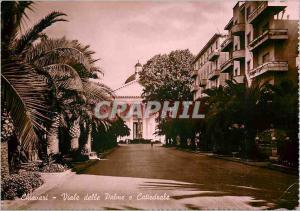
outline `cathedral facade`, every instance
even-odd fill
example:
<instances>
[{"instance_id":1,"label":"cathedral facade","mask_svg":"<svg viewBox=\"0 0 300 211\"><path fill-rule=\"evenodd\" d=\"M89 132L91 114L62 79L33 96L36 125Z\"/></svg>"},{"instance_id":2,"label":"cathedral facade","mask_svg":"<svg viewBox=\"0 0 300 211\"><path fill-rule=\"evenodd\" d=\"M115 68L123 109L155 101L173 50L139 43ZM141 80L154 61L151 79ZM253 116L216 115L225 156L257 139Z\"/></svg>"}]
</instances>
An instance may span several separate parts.
<instances>
[{"instance_id":1,"label":"cathedral facade","mask_svg":"<svg viewBox=\"0 0 300 211\"><path fill-rule=\"evenodd\" d=\"M124 119L125 123L130 129L130 135L125 137L119 137L117 141L131 139L129 140L138 139L151 139L151 140L164 142L164 137L156 135L155 132L157 124L155 120L156 116L157 115L153 115L147 118L143 116L142 117L132 116L129 118ZM141 100L143 100L141 96L142 95L143 87L139 81L139 73L142 69L142 65L138 62L134 68L134 73L127 78L122 86L114 90L115 100L129 105L135 103L144 105Z\"/></svg>"}]
</instances>

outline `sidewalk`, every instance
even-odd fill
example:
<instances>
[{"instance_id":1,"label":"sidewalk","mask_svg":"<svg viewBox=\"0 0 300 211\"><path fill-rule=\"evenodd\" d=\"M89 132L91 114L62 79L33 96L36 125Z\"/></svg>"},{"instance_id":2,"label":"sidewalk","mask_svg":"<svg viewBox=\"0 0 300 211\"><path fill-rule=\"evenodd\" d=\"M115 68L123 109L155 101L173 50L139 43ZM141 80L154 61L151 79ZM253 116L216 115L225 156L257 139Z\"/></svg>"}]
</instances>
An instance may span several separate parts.
<instances>
[{"instance_id":1,"label":"sidewalk","mask_svg":"<svg viewBox=\"0 0 300 211\"><path fill-rule=\"evenodd\" d=\"M213 152L197 151L195 151L188 149L173 147L167 147L173 149L183 151L197 154L204 155L215 158L220 159L227 160L229 161L242 163L246 165L259 167L266 168L273 170L279 171L284 173L298 175L298 169L285 166L277 164L275 164L269 161L255 161L243 159L236 157L234 157L223 155L214 154Z\"/></svg>"},{"instance_id":2,"label":"sidewalk","mask_svg":"<svg viewBox=\"0 0 300 211\"><path fill-rule=\"evenodd\" d=\"M42 195L54 188L65 182L68 179L74 175L76 174L70 170L68 170L63 172L57 173L39 173L41 174L44 181L44 184L39 187L32 192L31 195L33 196L37 196ZM19 208L31 202L30 200L23 200L19 198L14 199L16 200L1 200L1 209L6 210L14 210Z\"/></svg>"}]
</instances>

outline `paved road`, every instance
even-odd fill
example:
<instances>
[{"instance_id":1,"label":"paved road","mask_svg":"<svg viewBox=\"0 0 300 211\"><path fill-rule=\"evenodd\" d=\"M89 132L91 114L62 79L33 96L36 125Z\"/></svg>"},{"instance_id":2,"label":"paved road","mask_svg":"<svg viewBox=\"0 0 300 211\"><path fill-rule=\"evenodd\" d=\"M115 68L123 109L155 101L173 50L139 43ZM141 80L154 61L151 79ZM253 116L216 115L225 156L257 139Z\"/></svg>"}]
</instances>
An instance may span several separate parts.
<instances>
[{"instance_id":1,"label":"paved road","mask_svg":"<svg viewBox=\"0 0 300 211\"><path fill-rule=\"evenodd\" d=\"M69 209L153 209L157 208L198 209L216 208L233 209L273 208L280 206L288 207L294 206L297 200L298 187L293 186L286 192L287 188L298 181L296 176L286 174L275 171L210 157L205 155L195 154L162 147L157 145L152 148L148 145L122 145L105 159L99 161L79 174L72 174L62 183L42 195L48 195L48 201L32 201L20 208L35 209L47 208L56 209L62 208ZM62 193L70 195L76 194L81 198L78 200L63 201ZM94 193L94 200L83 200L87 193L90 197Z\"/></svg>"}]
</instances>

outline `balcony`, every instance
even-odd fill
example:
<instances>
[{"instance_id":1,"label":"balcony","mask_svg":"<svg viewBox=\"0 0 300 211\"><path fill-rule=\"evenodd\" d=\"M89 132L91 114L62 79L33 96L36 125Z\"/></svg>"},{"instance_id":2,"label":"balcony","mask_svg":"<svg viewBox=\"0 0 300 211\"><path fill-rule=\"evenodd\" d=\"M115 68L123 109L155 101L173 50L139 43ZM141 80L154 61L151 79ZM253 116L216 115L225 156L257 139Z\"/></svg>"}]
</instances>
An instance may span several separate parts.
<instances>
[{"instance_id":1,"label":"balcony","mask_svg":"<svg viewBox=\"0 0 300 211\"><path fill-rule=\"evenodd\" d=\"M221 45L221 50L222 52L226 52L230 51L231 48L232 50L233 44L233 38L230 36L228 36L223 42Z\"/></svg>"},{"instance_id":2,"label":"balcony","mask_svg":"<svg viewBox=\"0 0 300 211\"><path fill-rule=\"evenodd\" d=\"M267 62L253 69L249 72L249 75L251 79L261 75L268 72L283 72L288 71L288 62L284 61L270 61L272 62Z\"/></svg>"},{"instance_id":3,"label":"balcony","mask_svg":"<svg viewBox=\"0 0 300 211\"><path fill-rule=\"evenodd\" d=\"M235 60L239 61L245 59L245 50L243 49L239 50L237 50L232 52L233 61L234 60Z\"/></svg>"},{"instance_id":4,"label":"balcony","mask_svg":"<svg viewBox=\"0 0 300 211\"><path fill-rule=\"evenodd\" d=\"M211 71L208 75L208 79L211 80L215 79L216 78L220 75L220 70L219 69L215 69Z\"/></svg>"},{"instance_id":5,"label":"balcony","mask_svg":"<svg viewBox=\"0 0 300 211\"><path fill-rule=\"evenodd\" d=\"M284 40L288 39L288 30L286 29L271 29L267 30L257 37L250 42L249 45L250 49L248 50L252 51L263 44L269 40Z\"/></svg>"},{"instance_id":6,"label":"balcony","mask_svg":"<svg viewBox=\"0 0 300 211\"><path fill-rule=\"evenodd\" d=\"M224 73L229 72L233 70L233 67L234 63L232 58L229 59L223 63L220 67L221 68L221 72Z\"/></svg>"},{"instance_id":7,"label":"balcony","mask_svg":"<svg viewBox=\"0 0 300 211\"><path fill-rule=\"evenodd\" d=\"M241 75L237 76L234 76L233 79L238 83L244 83L245 76Z\"/></svg>"},{"instance_id":8,"label":"balcony","mask_svg":"<svg viewBox=\"0 0 300 211\"><path fill-rule=\"evenodd\" d=\"M238 23L234 25L233 25L231 29L231 33L236 36L240 36L240 35L244 34L245 30L245 23Z\"/></svg>"},{"instance_id":9,"label":"balcony","mask_svg":"<svg viewBox=\"0 0 300 211\"><path fill-rule=\"evenodd\" d=\"M248 17L248 22L251 24L259 20L259 17L263 16L265 14L276 14L281 11L285 9L286 7L285 3L283 2L273 2L263 1Z\"/></svg>"},{"instance_id":10,"label":"balcony","mask_svg":"<svg viewBox=\"0 0 300 211\"><path fill-rule=\"evenodd\" d=\"M195 92L199 90L199 86L197 85L192 85L191 92Z\"/></svg>"},{"instance_id":11,"label":"balcony","mask_svg":"<svg viewBox=\"0 0 300 211\"><path fill-rule=\"evenodd\" d=\"M205 87L207 84L207 79L200 79L199 87L200 86L201 87Z\"/></svg>"},{"instance_id":12,"label":"balcony","mask_svg":"<svg viewBox=\"0 0 300 211\"><path fill-rule=\"evenodd\" d=\"M197 70L193 70L190 72L190 76L193 78L197 76L198 75L198 71Z\"/></svg>"},{"instance_id":13,"label":"balcony","mask_svg":"<svg viewBox=\"0 0 300 211\"><path fill-rule=\"evenodd\" d=\"M208 57L208 60L211 61L212 61L218 58L220 54L218 50L216 49L210 53Z\"/></svg>"}]
</instances>

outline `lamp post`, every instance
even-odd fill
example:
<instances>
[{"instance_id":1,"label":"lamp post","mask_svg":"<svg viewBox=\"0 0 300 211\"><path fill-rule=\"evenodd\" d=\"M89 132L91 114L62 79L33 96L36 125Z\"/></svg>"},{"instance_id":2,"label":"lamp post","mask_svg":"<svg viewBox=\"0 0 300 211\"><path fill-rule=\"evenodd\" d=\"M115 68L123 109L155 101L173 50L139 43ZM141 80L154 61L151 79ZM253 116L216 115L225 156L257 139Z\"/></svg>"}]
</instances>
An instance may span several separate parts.
<instances>
[{"instance_id":1,"label":"lamp post","mask_svg":"<svg viewBox=\"0 0 300 211\"><path fill-rule=\"evenodd\" d=\"M277 147L277 139L274 134L272 134L271 141L271 155L270 158L269 156L270 160L276 161L278 160Z\"/></svg>"}]
</instances>

